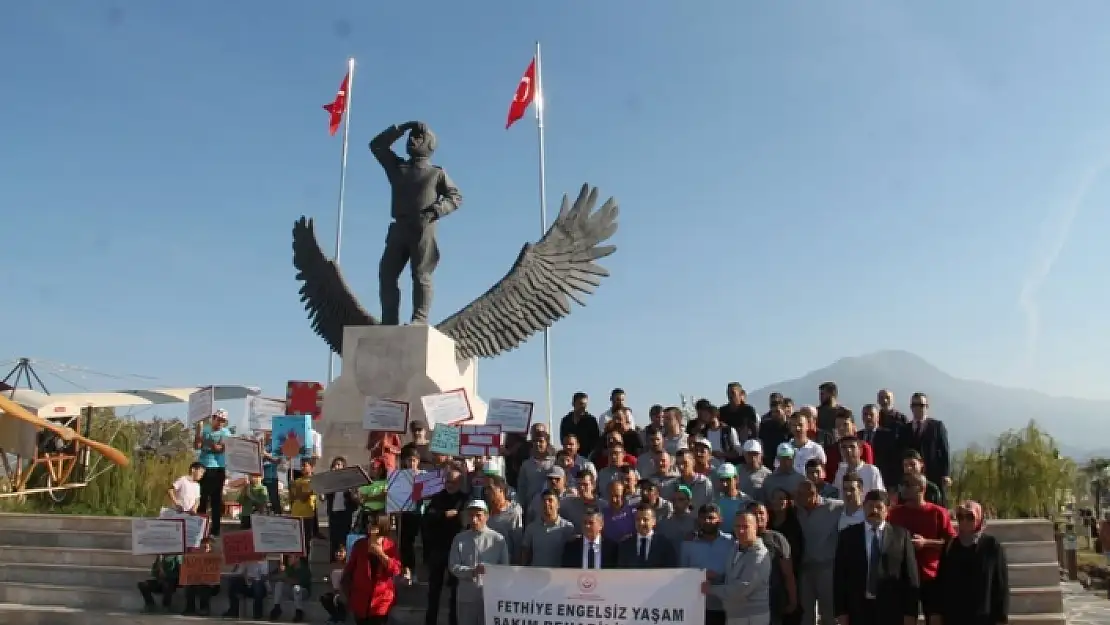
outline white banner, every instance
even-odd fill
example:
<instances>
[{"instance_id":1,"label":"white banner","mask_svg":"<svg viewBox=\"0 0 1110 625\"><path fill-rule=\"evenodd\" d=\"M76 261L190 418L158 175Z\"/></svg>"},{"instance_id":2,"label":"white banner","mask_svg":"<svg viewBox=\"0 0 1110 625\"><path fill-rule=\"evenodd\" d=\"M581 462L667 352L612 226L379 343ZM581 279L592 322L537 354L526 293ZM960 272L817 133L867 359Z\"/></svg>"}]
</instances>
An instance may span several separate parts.
<instances>
[{"instance_id":1,"label":"white banner","mask_svg":"<svg viewBox=\"0 0 1110 625\"><path fill-rule=\"evenodd\" d=\"M250 474L262 474L262 464L261 445L260 441L239 437L228 437L223 440L225 447L225 463L227 472Z\"/></svg>"},{"instance_id":2,"label":"white banner","mask_svg":"<svg viewBox=\"0 0 1110 625\"><path fill-rule=\"evenodd\" d=\"M272 426L271 424L273 416L280 416L285 414L285 402L280 400L266 398L258 396L249 396L247 402L248 426L253 432L270 431Z\"/></svg>"},{"instance_id":3,"label":"white banner","mask_svg":"<svg viewBox=\"0 0 1110 625\"><path fill-rule=\"evenodd\" d=\"M700 589L706 573L696 569L620 570L594 570L488 566L482 579L486 625L556 624L563 625L662 625L669 623L687 625L704 625L705 598Z\"/></svg>"},{"instance_id":4,"label":"white banner","mask_svg":"<svg viewBox=\"0 0 1110 625\"><path fill-rule=\"evenodd\" d=\"M149 555L182 554L186 552L186 533L185 522L180 519L147 519L137 518L132 520L132 555Z\"/></svg>"},{"instance_id":5,"label":"white banner","mask_svg":"<svg viewBox=\"0 0 1110 625\"><path fill-rule=\"evenodd\" d=\"M186 546L190 548L199 548L203 539L207 536L209 524L209 516L197 515L179 512L170 508L161 508L159 515L159 519L178 519L184 522L186 535L185 538Z\"/></svg>"},{"instance_id":6,"label":"white banner","mask_svg":"<svg viewBox=\"0 0 1110 625\"><path fill-rule=\"evenodd\" d=\"M207 419L213 415L214 411L214 388L210 386L201 388L188 396L188 408L187 415L188 425L192 426Z\"/></svg>"},{"instance_id":7,"label":"white banner","mask_svg":"<svg viewBox=\"0 0 1110 625\"><path fill-rule=\"evenodd\" d=\"M256 553L277 554L283 553L292 554L305 554L305 546L302 519L291 517L285 517L254 514L251 519L254 547Z\"/></svg>"}]
</instances>

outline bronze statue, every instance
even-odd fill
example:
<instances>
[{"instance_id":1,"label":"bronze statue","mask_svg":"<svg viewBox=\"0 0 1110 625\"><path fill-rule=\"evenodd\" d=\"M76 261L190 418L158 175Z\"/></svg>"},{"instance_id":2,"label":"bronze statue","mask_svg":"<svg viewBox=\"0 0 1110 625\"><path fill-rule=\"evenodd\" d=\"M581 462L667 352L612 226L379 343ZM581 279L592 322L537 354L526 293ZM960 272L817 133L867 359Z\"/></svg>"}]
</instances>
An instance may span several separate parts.
<instances>
[{"instance_id":1,"label":"bronze statue","mask_svg":"<svg viewBox=\"0 0 1110 625\"><path fill-rule=\"evenodd\" d=\"M584 306L584 296L593 293L609 272L595 262L616 252L615 245L601 245L616 233L619 208L612 197L596 210L598 190L584 184L573 206L565 195L557 219L537 244L525 244L507 275L480 297L435 327L455 341L457 358L491 357L516 348L531 336L571 313L570 299ZM326 257L316 240L312 220L302 216L293 226L293 260L301 286L300 293L314 331L326 341L333 351L342 355L343 327L374 325L381 323L362 307L348 288L337 265Z\"/></svg>"},{"instance_id":2,"label":"bronze statue","mask_svg":"<svg viewBox=\"0 0 1110 625\"><path fill-rule=\"evenodd\" d=\"M433 295L432 275L440 259L436 236L437 221L459 208L463 199L460 192L443 169L430 163L436 146L436 137L424 122L411 121L398 126L390 126L369 142L369 149L384 169L391 188L391 214L393 221L389 227L379 267L380 297L384 325L395 325L399 323L400 294L398 280L406 264L410 267L413 285L412 299L413 305L412 324L426 324ZM390 147L407 132L406 146L408 160L398 156Z\"/></svg>"}]
</instances>

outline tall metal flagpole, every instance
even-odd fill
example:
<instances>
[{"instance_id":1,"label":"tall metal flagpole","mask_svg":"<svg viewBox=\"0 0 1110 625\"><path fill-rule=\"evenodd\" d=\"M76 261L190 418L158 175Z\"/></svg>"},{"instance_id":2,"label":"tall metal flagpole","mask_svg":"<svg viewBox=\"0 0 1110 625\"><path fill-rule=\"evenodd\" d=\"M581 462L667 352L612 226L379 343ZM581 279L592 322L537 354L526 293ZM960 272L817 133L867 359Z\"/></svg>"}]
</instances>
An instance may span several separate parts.
<instances>
[{"instance_id":1,"label":"tall metal flagpole","mask_svg":"<svg viewBox=\"0 0 1110 625\"><path fill-rule=\"evenodd\" d=\"M341 153L341 165L339 185L334 262L338 265L340 261L341 253L344 212L345 186L345 177L347 168L351 103L354 78L355 59L351 56L348 61L346 92L344 101L343 122L344 126ZM335 353L329 348L329 353L327 377L325 384L329 385L333 378Z\"/></svg>"},{"instance_id":2,"label":"tall metal flagpole","mask_svg":"<svg viewBox=\"0 0 1110 625\"><path fill-rule=\"evenodd\" d=\"M538 131L539 169L540 216L541 226L541 237L546 234L547 226L546 179L544 113L544 95L542 77L541 48L540 44L537 40L535 50L535 107ZM548 432L552 432L553 421L551 339L550 328L545 328L543 335L545 383L546 387L546 407Z\"/></svg>"}]
</instances>

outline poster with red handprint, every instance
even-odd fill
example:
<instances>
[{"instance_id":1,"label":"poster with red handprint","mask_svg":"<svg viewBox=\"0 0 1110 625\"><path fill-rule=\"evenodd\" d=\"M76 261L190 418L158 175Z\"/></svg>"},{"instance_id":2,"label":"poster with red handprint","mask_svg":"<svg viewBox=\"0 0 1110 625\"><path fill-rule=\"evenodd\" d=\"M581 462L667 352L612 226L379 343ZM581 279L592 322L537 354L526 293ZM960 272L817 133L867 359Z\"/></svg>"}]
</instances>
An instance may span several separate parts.
<instances>
[{"instance_id":1,"label":"poster with red handprint","mask_svg":"<svg viewBox=\"0 0 1110 625\"><path fill-rule=\"evenodd\" d=\"M286 415L311 415L314 421L320 419L322 412L324 385L318 382L302 381L287 381Z\"/></svg>"}]
</instances>

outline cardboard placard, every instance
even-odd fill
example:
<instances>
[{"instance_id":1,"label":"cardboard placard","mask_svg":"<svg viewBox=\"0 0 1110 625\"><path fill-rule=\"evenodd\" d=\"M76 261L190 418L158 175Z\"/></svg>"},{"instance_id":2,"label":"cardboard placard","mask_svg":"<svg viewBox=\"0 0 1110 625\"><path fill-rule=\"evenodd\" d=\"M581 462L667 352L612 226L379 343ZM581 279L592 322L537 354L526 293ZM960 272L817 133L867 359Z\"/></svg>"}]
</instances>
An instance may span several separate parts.
<instances>
[{"instance_id":1,"label":"cardboard placard","mask_svg":"<svg viewBox=\"0 0 1110 625\"><path fill-rule=\"evenodd\" d=\"M488 409L486 419L486 425L500 425L502 433L516 433L527 434L530 430L534 409L534 402L496 398L492 398L488 403Z\"/></svg>"},{"instance_id":2,"label":"cardboard placard","mask_svg":"<svg viewBox=\"0 0 1110 625\"><path fill-rule=\"evenodd\" d=\"M266 554L255 552L253 532L249 530L241 530L237 531L229 531L221 533L222 554L226 565L234 565L243 563L260 561L266 559Z\"/></svg>"},{"instance_id":3,"label":"cardboard placard","mask_svg":"<svg viewBox=\"0 0 1110 625\"><path fill-rule=\"evenodd\" d=\"M322 414L324 385L318 382L300 381L287 381L286 415L310 415L313 421L318 420Z\"/></svg>"},{"instance_id":4,"label":"cardboard placard","mask_svg":"<svg viewBox=\"0 0 1110 625\"><path fill-rule=\"evenodd\" d=\"M356 465L337 470L330 470L313 475L310 479L311 488L317 493L323 495L346 491L370 484L371 480L366 472L361 466Z\"/></svg>"},{"instance_id":5,"label":"cardboard placard","mask_svg":"<svg viewBox=\"0 0 1110 625\"><path fill-rule=\"evenodd\" d=\"M207 553L190 553L183 556L179 577L179 586L220 586L223 563L223 559L220 553L209 552Z\"/></svg>"},{"instance_id":6,"label":"cardboard placard","mask_svg":"<svg viewBox=\"0 0 1110 625\"><path fill-rule=\"evenodd\" d=\"M501 428L497 425L461 425L459 428L460 442L458 455L466 457L475 457L496 456L500 454L501 444Z\"/></svg>"}]
</instances>

